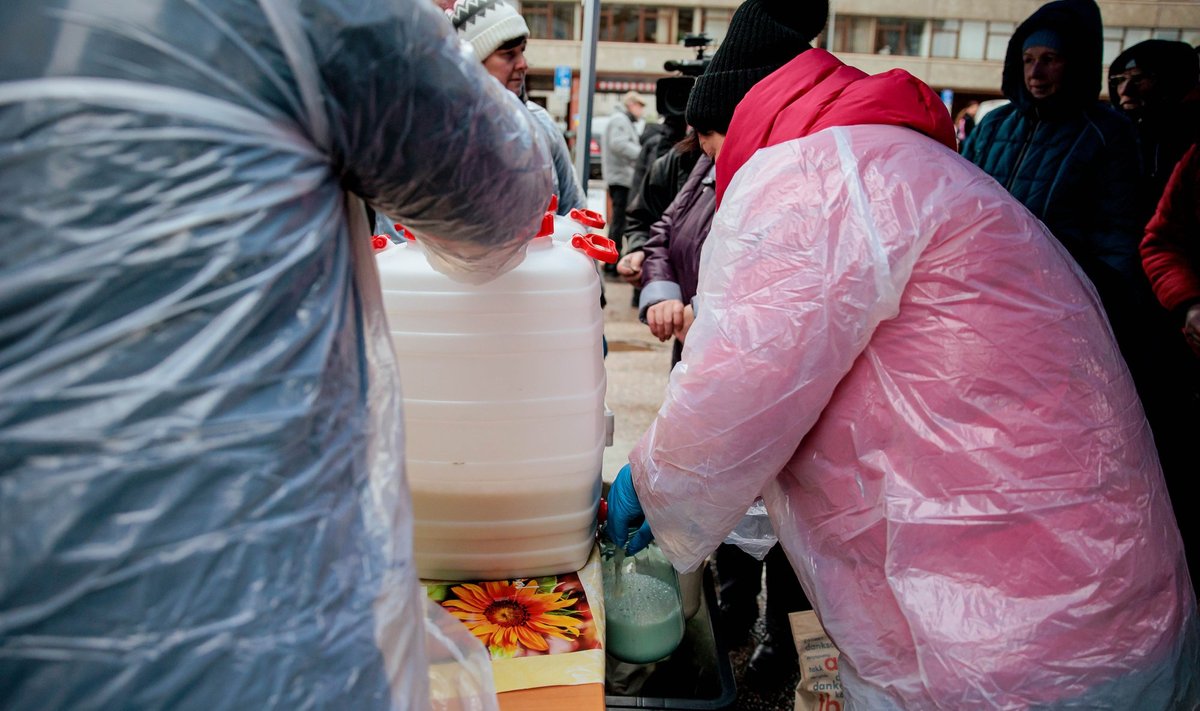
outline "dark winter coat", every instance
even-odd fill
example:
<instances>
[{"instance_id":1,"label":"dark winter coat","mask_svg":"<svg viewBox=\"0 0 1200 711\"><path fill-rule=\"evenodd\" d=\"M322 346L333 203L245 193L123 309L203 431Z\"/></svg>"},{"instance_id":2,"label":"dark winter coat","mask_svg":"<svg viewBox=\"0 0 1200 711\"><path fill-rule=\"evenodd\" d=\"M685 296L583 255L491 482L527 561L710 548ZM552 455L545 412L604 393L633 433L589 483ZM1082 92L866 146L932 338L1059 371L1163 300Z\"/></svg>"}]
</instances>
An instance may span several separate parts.
<instances>
[{"instance_id":1,"label":"dark winter coat","mask_svg":"<svg viewBox=\"0 0 1200 711\"><path fill-rule=\"evenodd\" d=\"M644 246L645 258L642 264L642 289L638 312L644 321L646 311L651 304L670 299L680 299L685 305L689 304L697 289L701 249L709 230L715 209L715 179L712 159L702 155L696 163L684 185L658 222L652 226L650 237Z\"/></svg>"},{"instance_id":2,"label":"dark winter coat","mask_svg":"<svg viewBox=\"0 0 1200 711\"><path fill-rule=\"evenodd\" d=\"M1062 0L1045 5L1018 27L1009 44L1003 74L1002 89L1011 103L988 113L964 145L964 155L998 181L1048 227L1057 239L1064 244L1099 290L1110 315L1126 300L1123 292L1144 280L1137 251L1142 226L1135 196L1140 173L1135 131L1131 122L1109 106L1098 103L1101 68L1101 22L1098 9L1092 0ZM1038 102L1025 88L1022 59L1024 39L1038 29L1052 29L1061 35L1067 65L1062 88L1053 96Z\"/></svg>"},{"instance_id":3,"label":"dark winter coat","mask_svg":"<svg viewBox=\"0 0 1200 711\"><path fill-rule=\"evenodd\" d=\"M1109 77L1135 67L1153 77L1154 87L1145 108L1133 114L1127 114L1135 123L1139 142L1143 175L1139 199L1143 226L1153 214L1173 169L1185 152L1200 139L1200 85L1198 81L1197 55L1193 48L1185 42L1151 39L1136 44L1122 52L1110 65ZM1120 96L1115 92L1110 92L1110 101L1115 108L1120 109Z\"/></svg>"},{"instance_id":4,"label":"dark winter coat","mask_svg":"<svg viewBox=\"0 0 1200 711\"><path fill-rule=\"evenodd\" d=\"M643 131L641 137L641 149L635 166L632 189L640 189L653 163L661 157L667 154L686 133L687 127L673 121L648 125ZM630 201L631 206L635 196L631 194Z\"/></svg>"},{"instance_id":5,"label":"dark winter coat","mask_svg":"<svg viewBox=\"0 0 1200 711\"><path fill-rule=\"evenodd\" d=\"M1094 285L1135 383L1155 439L1162 466L1171 486L1189 471L1195 471L1190 435L1178 412L1189 409L1187 390L1180 387L1188 357L1166 312L1155 299L1138 250L1147 217L1142 206L1142 177L1134 124L1109 105L1097 102L1101 69L1101 29L1099 9L1092 0L1061 0L1045 5L1017 28L1007 49L1002 88L1012 103L988 114L968 140L963 154L1004 186L1037 217L1068 250ZM1053 29L1063 41L1062 54L1067 62L1063 86L1052 97L1036 101L1024 86L1022 45L1032 31Z\"/></svg>"},{"instance_id":6,"label":"dark winter coat","mask_svg":"<svg viewBox=\"0 0 1200 711\"><path fill-rule=\"evenodd\" d=\"M682 188L701 154L699 149L687 152L670 150L653 162L640 183L638 193L631 197L627 213L624 254L641 250L650 236L651 227L661 218L669 205Z\"/></svg>"}]
</instances>

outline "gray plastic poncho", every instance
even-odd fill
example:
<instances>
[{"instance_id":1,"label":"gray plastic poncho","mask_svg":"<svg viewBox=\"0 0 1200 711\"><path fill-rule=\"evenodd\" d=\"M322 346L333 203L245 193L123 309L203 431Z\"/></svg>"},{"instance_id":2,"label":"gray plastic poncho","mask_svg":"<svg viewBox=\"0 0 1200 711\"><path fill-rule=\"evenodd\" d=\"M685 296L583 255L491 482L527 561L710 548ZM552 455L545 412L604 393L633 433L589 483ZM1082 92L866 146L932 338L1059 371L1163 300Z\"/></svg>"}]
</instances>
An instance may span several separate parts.
<instances>
[{"instance_id":1,"label":"gray plastic poncho","mask_svg":"<svg viewBox=\"0 0 1200 711\"><path fill-rule=\"evenodd\" d=\"M0 705L7 709L423 709L427 696L423 611L412 562L395 365L383 326L363 207L355 193L420 232L443 268L482 281L518 261L552 192L548 155L526 109L460 48L450 26L428 0L6 0L0 4L0 613Z\"/></svg>"}]
</instances>

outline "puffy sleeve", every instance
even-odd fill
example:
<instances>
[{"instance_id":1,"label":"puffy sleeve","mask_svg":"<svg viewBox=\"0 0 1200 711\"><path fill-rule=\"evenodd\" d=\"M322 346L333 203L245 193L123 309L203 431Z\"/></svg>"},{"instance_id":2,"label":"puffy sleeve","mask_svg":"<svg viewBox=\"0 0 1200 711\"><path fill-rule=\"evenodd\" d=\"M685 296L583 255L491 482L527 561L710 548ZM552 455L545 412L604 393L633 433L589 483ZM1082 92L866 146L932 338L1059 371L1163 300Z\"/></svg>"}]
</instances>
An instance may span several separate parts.
<instances>
[{"instance_id":1,"label":"puffy sleeve","mask_svg":"<svg viewBox=\"0 0 1200 711\"><path fill-rule=\"evenodd\" d=\"M659 544L679 570L692 570L725 538L765 486L781 471L829 401L836 386L868 344L879 322L895 316L915 259L930 237L915 230L914 197L907 188L913 169L898 160L855 158L842 128L758 151L737 173L716 216L702 256L697 315L686 342L682 363L672 371L664 405L630 456L635 486Z\"/></svg>"},{"instance_id":2,"label":"puffy sleeve","mask_svg":"<svg viewBox=\"0 0 1200 711\"><path fill-rule=\"evenodd\" d=\"M314 141L330 152L344 185L421 236L426 247L440 257L446 270L490 276L513 264L523 244L538 231L540 218L554 190L554 170L544 133L518 98L489 76L471 52L455 38L451 25L428 1L412 0L395 7L388 3L361 3L348 0L304 0L302 21L319 75L320 87L300 88ZM277 30L287 43L291 29L285 20Z\"/></svg>"},{"instance_id":3,"label":"puffy sleeve","mask_svg":"<svg viewBox=\"0 0 1200 711\"><path fill-rule=\"evenodd\" d=\"M1175 311L1200 301L1200 147L1193 146L1177 165L1158 205L1157 211L1147 226L1140 248L1142 263L1159 301L1167 309Z\"/></svg>"},{"instance_id":4,"label":"puffy sleeve","mask_svg":"<svg viewBox=\"0 0 1200 711\"><path fill-rule=\"evenodd\" d=\"M576 176L572 163L571 155L564 138L548 112L536 103L529 101L527 107L543 131L550 150L555 173L555 192L558 196L558 205L557 214L566 215L573 209L583 209L587 207L586 197Z\"/></svg>"}]
</instances>

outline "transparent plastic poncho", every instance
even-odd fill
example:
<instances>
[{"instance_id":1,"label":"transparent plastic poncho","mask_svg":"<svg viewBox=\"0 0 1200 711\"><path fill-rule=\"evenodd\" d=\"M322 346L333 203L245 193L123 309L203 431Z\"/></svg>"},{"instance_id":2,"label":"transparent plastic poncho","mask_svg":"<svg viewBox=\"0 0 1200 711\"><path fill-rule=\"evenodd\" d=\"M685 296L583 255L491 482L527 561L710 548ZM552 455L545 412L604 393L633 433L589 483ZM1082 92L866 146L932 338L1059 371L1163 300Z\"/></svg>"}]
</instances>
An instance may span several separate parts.
<instances>
[{"instance_id":1,"label":"transparent plastic poncho","mask_svg":"<svg viewBox=\"0 0 1200 711\"><path fill-rule=\"evenodd\" d=\"M461 48L447 21L428 0L351 0L9 0L0 6L0 536L0 705L7 709L424 709L429 697L425 611L412 563L398 381L382 315L363 204L354 193L421 233L440 268L472 280L488 279L519 260L552 191L548 153L525 108ZM491 680L466 674L442 678L441 696L464 708L486 708ZM427 629L445 656L458 654L433 620Z\"/></svg>"},{"instance_id":2,"label":"transparent plastic poncho","mask_svg":"<svg viewBox=\"0 0 1200 711\"><path fill-rule=\"evenodd\" d=\"M635 485L658 543L680 570L694 569L727 536L761 492L773 526L841 657L839 667L851 709L1189 709L1200 697L1196 605L1154 446L1135 391L1091 285L1045 228L994 181L949 149L900 126L857 126L830 129L757 151L730 181L702 254L696 316L658 417L630 456Z\"/></svg>"}]
</instances>

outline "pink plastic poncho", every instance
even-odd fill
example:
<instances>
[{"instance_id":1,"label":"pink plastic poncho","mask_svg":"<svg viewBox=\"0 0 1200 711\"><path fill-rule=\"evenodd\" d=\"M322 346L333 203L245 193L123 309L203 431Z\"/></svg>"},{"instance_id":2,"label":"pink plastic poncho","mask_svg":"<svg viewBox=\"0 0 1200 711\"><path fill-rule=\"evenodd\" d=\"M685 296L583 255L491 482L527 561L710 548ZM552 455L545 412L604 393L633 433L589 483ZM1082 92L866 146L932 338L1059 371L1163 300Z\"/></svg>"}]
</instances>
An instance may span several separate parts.
<instances>
[{"instance_id":1,"label":"pink plastic poncho","mask_svg":"<svg viewBox=\"0 0 1200 711\"><path fill-rule=\"evenodd\" d=\"M704 249L696 319L658 417L631 455L635 485L659 543L680 570L695 569L735 525L761 491L776 531L831 637L842 653L841 674L852 709L1188 708L1197 700L1196 610L1177 531L1143 411L1092 288L1046 229L991 179L948 148L900 125L921 127L894 106L913 97L914 114L937 105L931 91L903 74L870 78L813 49L759 84L741 104L756 110L736 114L717 167L732 175ZM853 115L836 117L839 96ZM929 134L941 136L940 117Z\"/></svg>"}]
</instances>

